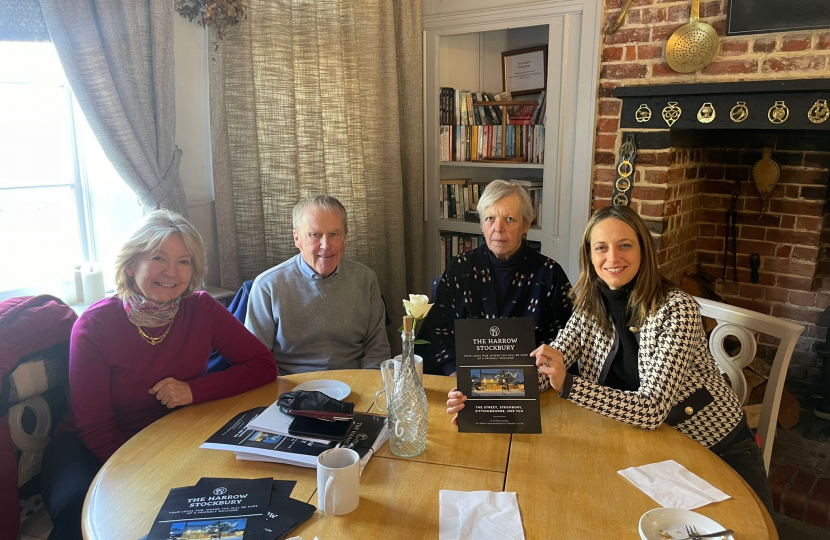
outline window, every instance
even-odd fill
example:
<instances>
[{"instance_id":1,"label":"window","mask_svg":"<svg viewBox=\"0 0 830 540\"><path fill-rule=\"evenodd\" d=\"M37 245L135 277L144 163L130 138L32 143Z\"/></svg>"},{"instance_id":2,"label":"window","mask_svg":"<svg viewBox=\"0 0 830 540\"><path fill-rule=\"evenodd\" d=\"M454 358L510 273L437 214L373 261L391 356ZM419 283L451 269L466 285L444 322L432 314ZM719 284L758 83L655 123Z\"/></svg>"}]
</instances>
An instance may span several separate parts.
<instances>
[{"instance_id":1,"label":"window","mask_svg":"<svg viewBox=\"0 0 830 540\"><path fill-rule=\"evenodd\" d=\"M0 244L4 258L0 268L0 299L21 294L48 293L61 296L73 274L73 266L87 260L98 263L108 277L108 288L112 287L111 270L121 237L143 214L137 197L122 180L104 154L74 98L53 45L49 43L0 42L0 140Z\"/></svg>"}]
</instances>

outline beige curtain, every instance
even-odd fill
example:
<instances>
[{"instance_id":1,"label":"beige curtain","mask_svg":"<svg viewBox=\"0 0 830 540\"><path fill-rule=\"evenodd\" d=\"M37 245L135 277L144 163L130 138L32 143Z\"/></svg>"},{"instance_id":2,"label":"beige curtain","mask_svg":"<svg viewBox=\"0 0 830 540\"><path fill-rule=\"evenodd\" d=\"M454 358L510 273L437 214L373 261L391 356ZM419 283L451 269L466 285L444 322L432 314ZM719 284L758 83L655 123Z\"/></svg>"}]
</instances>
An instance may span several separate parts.
<instances>
[{"instance_id":1,"label":"beige curtain","mask_svg":"<svg viewBox=\"0 0 830 540\"><path fill-rule=\"evenodd\" d=\"M173 50L173 4L168 0L39 0L46 24L71 87L99 143L121 177L140 198L146 211L160 206L187 215L186 202L179 171L182 152L175 143L175 92Z\"/></svg>"},{"instance_id":2,"label":"beige curtain","mask_svg":"<svg viewBox=\"0 0 830 540\"><path fill-rule=\"evenodd\" d=\"M393 320L402 315L401 298L421 288L423 277L423 153L420 0L251 0L247 20L229 30L224 40L212 42L210 65L211 122L214 176L222 286L231 289L297 253L292 237L291 209L301 196L325 192L340 199L350 214L346 256L369 266L376 272Z\"/></svg>"}]
</instances>

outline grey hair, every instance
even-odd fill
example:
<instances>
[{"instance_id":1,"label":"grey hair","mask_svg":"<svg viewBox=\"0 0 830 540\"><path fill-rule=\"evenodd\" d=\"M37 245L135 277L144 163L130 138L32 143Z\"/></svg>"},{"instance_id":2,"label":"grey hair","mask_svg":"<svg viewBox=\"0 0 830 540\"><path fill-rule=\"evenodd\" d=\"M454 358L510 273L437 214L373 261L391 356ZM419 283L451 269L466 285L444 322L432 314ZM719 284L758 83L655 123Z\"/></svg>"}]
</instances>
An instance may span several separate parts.
<instances>
[{"instance_id":1,"label":"grey hair","mask_svg":"<svg viewBox=\"0 0 830 540\"><path fill-rule=\"evenodd\" d=\"M190 281L182 296L187 298L192 292L204 288L204 278L207 272L206 251L205 245L199 232L182 215L163 209L148 213L136 226L122 245L115 259L115 273L116 291L119 297L126 299L133 291L135 279L126 273L127 268L134 265L141 254L157 251L172 234L179 234L191 257L191 276Z\"/></svg>"},{"instance_id":2,"label":"grey hair","mask_svg":"<svg viewBox=\"0 0 830 540\"><path fill-rule=\"evenodd\" d=\"M319 194L306 197L300 200L293 208L292 221L293 228L296 232L300 230L303 216L306 210L313 207L319 209L330 212L339 211L343 222L344 234L348 232L347 217L347 212L345 208L339 200L332 196L324 194Z\"/></svg>"},{"instance_id":3,"label":"grey hair","mask_svg":"<svg viewBox=\"0 0 830 540\"><path fill-rule=\"evenodd\" d=\"M506 197L513 195L518 196L520 203L520 207L523 220L523 226L529 225L533 222L534 210L530 197L524 187L514 181L494 180L488 183L478 202L477 207L480 216L480 220L483 225L486 210L496 202Z\"/></svg>"}]
</instances>

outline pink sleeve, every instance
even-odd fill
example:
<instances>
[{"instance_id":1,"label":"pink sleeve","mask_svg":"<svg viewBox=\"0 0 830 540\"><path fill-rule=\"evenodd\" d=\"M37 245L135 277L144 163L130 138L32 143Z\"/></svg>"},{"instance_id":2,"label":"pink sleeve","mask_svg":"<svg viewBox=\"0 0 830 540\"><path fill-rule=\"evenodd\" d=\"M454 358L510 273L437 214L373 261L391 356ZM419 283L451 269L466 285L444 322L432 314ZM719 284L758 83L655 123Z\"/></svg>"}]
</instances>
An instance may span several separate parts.
<instances>
[{"instance_id":1,"label":"pink sleeve","mask_svg":"<svg viewBox=\"0 0 830 540\"><path fill-rule=\"evenodd\" d=\"M91 338L90 331L91 322L82 317L76 324L71 335L69 364L70 400L80 437L91 452L104 462L125 443L128 437L118 431L115 422L111 399L111 385L110 370L99 348Z\"/></svg>"},{"instance_id":2,"label":"pink sleeve","mask_svg":"<svg viewBox=\"0 0 830 540\"><path fill-rule=\"evenodd\" d=\"M277 368L272 352L267 348L252 334L223 306L208 295L203 295L203 305L199 308L204 310L206 317L205 326L211 329L212 346L233 365L226 370L213 373L189 382L193 397L193 402L197 403L232 396L274 381L277 376Z\"/></svg>"}]
</instances>

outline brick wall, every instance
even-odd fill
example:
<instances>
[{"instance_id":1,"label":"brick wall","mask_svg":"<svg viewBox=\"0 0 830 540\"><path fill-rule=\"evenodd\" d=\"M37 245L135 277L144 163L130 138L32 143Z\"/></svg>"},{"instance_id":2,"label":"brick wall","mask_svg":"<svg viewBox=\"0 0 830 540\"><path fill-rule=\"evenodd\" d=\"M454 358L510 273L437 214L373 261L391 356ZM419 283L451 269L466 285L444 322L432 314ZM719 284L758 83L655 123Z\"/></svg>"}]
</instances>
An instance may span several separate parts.
<instances>
[{"instance_id":1,"label":"brick wall","mask_svg":"<svg viewBox=\"0 0 830 540\"><path fill-rule=\"evenodd\" d=\"M830 306L830 289L823 287L823 278L819 269L822 222L827 195L828 163L830 152L783 151L773 152L773 159L781 165L781 175L766 212L760 216L762 203L751 180L751 165L761 157L760 149L705 149L703 159L705 163L699 234L695 245L700 269L718 278L722 276L726 233L725 212L732 206L732 189L737 179L742 184L736 207L739 213L736 230L738 281L733 283L731 251L727 259L727 280L717 280L716 290L728 303L756 311L796 321L806 326L794 353L788 375L790 382L800 384L806 392L818 381L820 373L816 355L817 339L824 339L824 328L814 326L824 308ZM758 284L751 283L749 253L758 253L761 258ZM774 347L762 346L759 351L760 355L771 360L774 355Z\"/></svg>"},{"instance_id":2,"label":"brick wall","mask_svg":"<svg viewBox=\"0 0 830 540\"><path fill-rule=\"evenodd\" d=\"M789 385L804 396L817 386L819 370L815 352L816 341L824 338L824 330L814 324L822 310L830 304L830 218L825 213L830 152L806 151L776 151L772 158L782 165L782 175L766 215L759 220L760 203L750 176L751 165L760 158L761 148L667 148L637 151L631 206L647 220L659 246L658 256L663 272L674 281L699 267L719 279L722 273L726 211L730 206L734 180L742 180L742 192L738 200L738 284L734 284L729 260L727 281L718 281L717 291L730 303L795 321L808 326L796 349L788 376ZM710 83L778 79L830 78L830 30L725 37L727 0L713 0L701 2L701 18L717 30L721 38L721 52L707 68L695 74L676 74L665 62L665 44L672 32L689 20L689 0L635 0L625 22L615 34L603 37L593 189L594 209L610 204L621 135L619 117L622 103L612 96L616 86ZM754 251L761 255L760 284L750 283L749 256ZM605 0L605 25L615 21L624 0ZM761 347L759 355L771 358L771 347Z\"/></svg>"}]
</instances>

